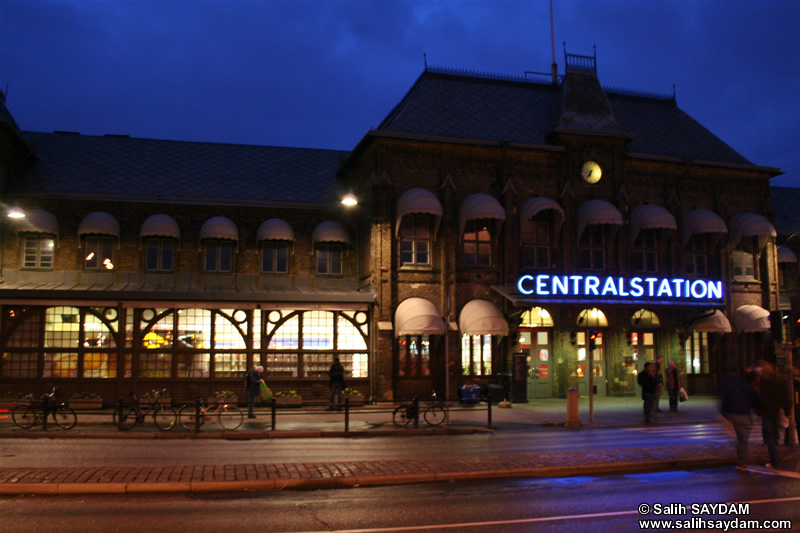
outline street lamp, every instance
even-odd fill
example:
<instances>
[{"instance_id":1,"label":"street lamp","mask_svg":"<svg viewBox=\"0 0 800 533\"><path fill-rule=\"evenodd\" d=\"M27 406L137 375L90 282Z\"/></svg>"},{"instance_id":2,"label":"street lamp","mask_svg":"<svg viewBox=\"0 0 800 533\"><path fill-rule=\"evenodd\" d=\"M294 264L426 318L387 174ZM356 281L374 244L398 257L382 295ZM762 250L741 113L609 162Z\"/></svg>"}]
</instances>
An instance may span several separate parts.
<instances>
[{"instance_id":1,"label":"street lamp","mask_svg":"<svg viewBox=\"0 0 800 533\"><path fill-rule=\"evenodd\" d=\"M341 201L341 203L345 205L346 206L354 206L358 204L358 200L356 196L351 192L348 192L348 193L344 195Z\"/></svg>"}]
</instances>

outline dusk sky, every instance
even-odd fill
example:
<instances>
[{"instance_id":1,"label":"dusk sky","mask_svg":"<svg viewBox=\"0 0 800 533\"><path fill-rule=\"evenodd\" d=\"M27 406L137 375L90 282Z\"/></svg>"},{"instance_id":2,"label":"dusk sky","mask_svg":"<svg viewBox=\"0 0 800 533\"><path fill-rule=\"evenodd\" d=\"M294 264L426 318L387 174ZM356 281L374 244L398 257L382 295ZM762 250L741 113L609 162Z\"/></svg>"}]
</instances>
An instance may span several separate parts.
<instances>
[{"instance_id":1,"label":"dusk sky","mask_svg":"<svg viewBox=\"0 0 800 533\"><path fill-rule=\"evenodd\" d=\"M73 131L88 135L123 134L143 138L350 150L388 115L428 65L506 75L524 75L526 71L549 73L552 57L549 1L545 0L514 1L242 0L104 0L82 1L0 0L0 88L7 93L7 106L23 131ZM564 73L564 43L570 54L592 55L596 46L598 75L603 86L672 95L674 83L678 106L755 164L782 169L785 174L772 180L773 185L800 187L800 69L796 56L800 51L800 3L796 0L589 0L554 0L555 49L559 75Z\"/></svg>"}]
</instances>

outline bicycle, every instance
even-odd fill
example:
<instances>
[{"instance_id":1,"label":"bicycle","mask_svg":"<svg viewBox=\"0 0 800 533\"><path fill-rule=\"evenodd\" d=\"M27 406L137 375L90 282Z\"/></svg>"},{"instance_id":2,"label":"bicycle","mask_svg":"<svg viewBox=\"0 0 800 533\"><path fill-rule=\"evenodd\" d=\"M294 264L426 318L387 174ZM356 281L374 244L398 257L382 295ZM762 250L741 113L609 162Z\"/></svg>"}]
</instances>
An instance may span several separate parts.
<instances>
[{"instance_id":1,"label":"bicycle","mask_svg":"<svg viewBox=\"0 0 800 533\"><path fill-rule=\"evenodd\" d=\"M168 431L174 427L177 420L177 413L173 408L165 406L160 403L160 398L166 393L166 389L161 389L163 390L155 392L154 401L145 404L143 409L135 393L131 393L132 399L132 403L127 403L117 407L114 411L113 416L113 423L121 430L128 430L133 428L137 424L143 424L146 416L152 414L153 420L156 426L163 431Z\"/></svg>"},{"instance_id":2,"label":"bicycle","mask_svg":"<svg viewBox=\"0 0 800 533\"><path fill-rule=\"evenodd\" d=\"M19 427L23 429L29 429L35 425L43 423L46 416L51 415L54 421L63 429L71 429L77 424L77 417L75 412L64 403L60 403L47 407L46 411L43 410L42 404L35 402L33 394L29 394L25 398L31 402L29 405L20 405L15 407L12 412L12 420ZM53 387L50 393L42 396L43 403L45 398L49 401L53 399L57 387Z\"/></svg>"},{"instance_id":3,"label":"bicycle","mask_svg":"<svg viewBox=\"0 0 800 533\"><path fill-rule=\"evenodd\" d=\"M243 413L237 406L220 401L217 403L215 408L208 407L204 404L201 395L194 398L199 401L199 405L200 417L197 416L198 405L194 404L187 404L180 408L178 417L181 425L186 429L192 431L199 429L205 423L211 423L213 416L217 415L217 422L224 428L228 430L235 430L242 425L244 417Z\"/></svg>"},{"instance_id":4,"label":"bicycle","mask_svg":"<svg viewBox=\"0 0 800 533\"><path fill-rule=\"evenodd\" d=\"M422 412L423 417L426 423L433 426L441 425L447 418L447 408L440 403L437 403L437 393L433 391L430 402ZM398 427L405 427L413 420L418 420L420 407L416 397L410 404L404 404L397 407L393 413L393 422Z\"/></svg>"}]
</instances>

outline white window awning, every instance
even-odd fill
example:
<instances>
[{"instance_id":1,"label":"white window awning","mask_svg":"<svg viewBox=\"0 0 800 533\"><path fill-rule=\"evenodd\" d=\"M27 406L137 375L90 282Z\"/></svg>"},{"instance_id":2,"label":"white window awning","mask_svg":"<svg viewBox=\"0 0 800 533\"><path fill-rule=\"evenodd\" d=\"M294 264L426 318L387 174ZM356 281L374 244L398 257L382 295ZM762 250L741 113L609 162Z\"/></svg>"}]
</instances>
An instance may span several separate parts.
<instances>
[{"instance_id":1,"label":"white window awning","mask_svg":"<svg viewBox=\"0 0 800 533\"><path fill-rule=\"evenodd\" d=\"M433 236L436 236L443 213L443 208L438 198L431 192L422 188L413 188L404 192L397 201L396 228L396 235L398 234L403 216L410 214L425 214L432 215L434 219L433 232Z\"/></svg>"},{"instance_id":2,"label":"white window awning","mask_svg":"<svg viewBox=\"0 0 800 533\"><path fill-rule=\"evenodd\" d=\"M732 247L736 247L744 237L759 237L759 249L763 247L769 237L776 237L777 233L771 222L761 215L751 212L738 214L732 217L731 221L730 240Z\"/></svg>"},{"instance_id":3,"label":"white window awning","mask_svg":"<svg viewBox=\"0 0 800 533\"><path fill-rule=\"evenodd\" d=\"M734 325L737 332L741 333L762 332L766 332L771 329L770 312L762 307L755 305L743 305L736 309L734 316Z\"/></svg>"},{"instance_id":4,"label":"white window awning","mask_svg":"<svg viewBox=\"0 0 800 533\"><path fill-rule=\"evenodd\" d=\"M78 235L92 234L101 235L110 235L120 238L120 225L116 218L110 214L105 212L94 212L87 215L81 222L78 229Z\"/></svg>"},{"instance_id":5,"label":"white window awning","mask_svg":"<svg viewBox=\"0 0 800 533\"><path fill-rule=\"evenodd\" d=\"M727 317L719 310L709 310L707 316L706 316L695 323L692 327L693 331L716 333L729 333L733 331L730 323Z\"/></svg>"},{"instance_id":6,"label":"white window awning","mask_svg":"<svg viewBox=\"0 0 800 533\"><path fill-rule=\"evenodd\" d=\"M258 229L257 234L257 241L271 240L286 241L295 241L295 234L293 229L289 223L282 219L276 218L272 218L263 222Z\"/></svg>"},{"instance_id":7,"label":"white window awning","mask_svg":"<svg viewBox=\"0 0 800 533\"><path fill-rule=\"evenodd\" d=\"M520 209L521 234L524 232L525 224L542 211L551 210L555 212L554 221L554 234L558 235L565 218L565 214L561 206L555 201L547 197L539 196L527 200Z\"/></svg>"},{"instance_id":8,"label":"white window awning","mask_svg":"<svg viewBox=\"0 0 800 533\"><path fill-rule=\"evenodd\" d=\"M595 199L583 203L579 208L577 220L578 239L580 239L587 226L596 225L605 225L620 226L624 223L622 215L617 208L607 201L599 199Z\"/></svg>"},{"instance_id":9,"label":"white window awning","mask_svg":"<svg viewBox=\"0 0 800 533\"><path fill-rule=\"evenodd\" d=\"M798 259L796 253L791 249L783 245L777 246L777 260L779 264L786 263L798 263Z\"/></svg>"},{"instance_id":10,"label":"white window awning","mask_svg":"<svg viewBox=\"0 0 800 533\"><path fill-rule=\"evenodd\" d=\"M58 221L54 215L46 211L38 209L34 209L25 212L25 217L20 219L15 219L16 229L17 233L34 233L58 235L60 228Z\"/></svg>"},{"instance_id":11,"label":"white window awning","mask_svg":"<svg viewBox=\"0 0 800 533\"><path fill-rule=\"evenodd\" d=\"M347 230L339 223L335 221L325 221L316 226L312 233L312 245L321 242L336 242L349 244L350 241Z\"/></svg>"},{"instance_id":12,"label":"white window awning","mask_svg":"<svg viewBox=\"0 0 800 533\"><path fill-rule=\"evenodd\" d=\"M224 239L238 241L238 229L234 222L228 218L223 216L209 218L202 226L200 232L200 239Z\"/></svg>"},{"instance_id":13,"label":"white window awning","mask_svg":"<svg viewBox=\"0 0 800 533\"><path fill-rule=\"evenodd\" d=\"M156 214L147 218L143 223L140 232L140 237L168 237L176 239L180 239L180 229L174 218L165 214Z\"/></svg>"},{"instance_id":14,"label":"white window awning","mask_svg":"<svg viewBox=\"0 0 800 533\"><path fill-rule=\"evenodd\" d=\"M504 221L506 217L505 210L497 199L485 193L476 193L466 198L461 204L459 214L460 231L459 235L463 235L467 221L477 219L494 219Z\"/></svg>"},{"instance_id":15,"label":"white window awning","mask_svg":"<svg viewBox=\"0 0 800 533\"><path fill-rule=\"evenodd\" d=\"M395 321L394 328L396 337L408 335L441 335L445 333L445 325L441 314L433 303L423 298L417 297L412 297L405 300L398 305L395 314Z\"/></svg>"},{"instance_id":16,"label":"white window awning","mask_svg":"<svg viewBox=\"0 0 800 533\"><path fill-rule=\"evenodd\" d=\"M688 211L683 215L682 224L682 229L683 233L682 244L685 247L693 235L706 233L715 234L727 234L728 230L727 226L722 218L712 211L700 208L696 208Z\"/></svg>"},{"instance_id":17,"label":"white window awning","mask_svg":"<svg viewBox=\"0 0 800 533\"><path fill-rule=\"evenodd\" d=\"M654 204L646 204L636 207L633 211L631 217L631 240L635 242L641 230L652 229L664 229L677 230L677 223L675 218L668 210L661 206Z\"/></svg>"},{"instance_id":18,"label":"white window awning","mask_svg":"<svg viewBox=\"0 0 800 533\"><path fill-rule=\"evenodd\" d=\"M496 335L503 336L507 335L509 330L507 321L494 305L488 301L479 299L475 299L468 302L463 308L459 317L459 325L462 335Z\"/></svg>"}]
</instances>

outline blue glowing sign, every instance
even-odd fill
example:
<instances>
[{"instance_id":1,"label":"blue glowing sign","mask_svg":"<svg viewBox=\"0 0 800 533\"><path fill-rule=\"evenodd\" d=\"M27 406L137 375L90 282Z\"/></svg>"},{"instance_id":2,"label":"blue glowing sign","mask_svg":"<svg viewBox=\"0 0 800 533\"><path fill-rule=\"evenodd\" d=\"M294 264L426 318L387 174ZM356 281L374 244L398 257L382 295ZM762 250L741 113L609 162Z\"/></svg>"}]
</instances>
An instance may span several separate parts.
<instances>
[{"instance_id":1,"label":"blue glowing sign","mask_svg":"<svg viewBox=\"0 0 800 533\"><path fill-rule=\"evenodd\" d=\"M526 295L535 295L539 297L591 297L614 298L647 298L667 300L723 300L723 282L697 279L644 277L625 278L608 276L603 278L596 276L571 275L558 276L543 274L538 276L524 275L519 278L517 286L520 293Z\"/></svg>"}]
</instances>

